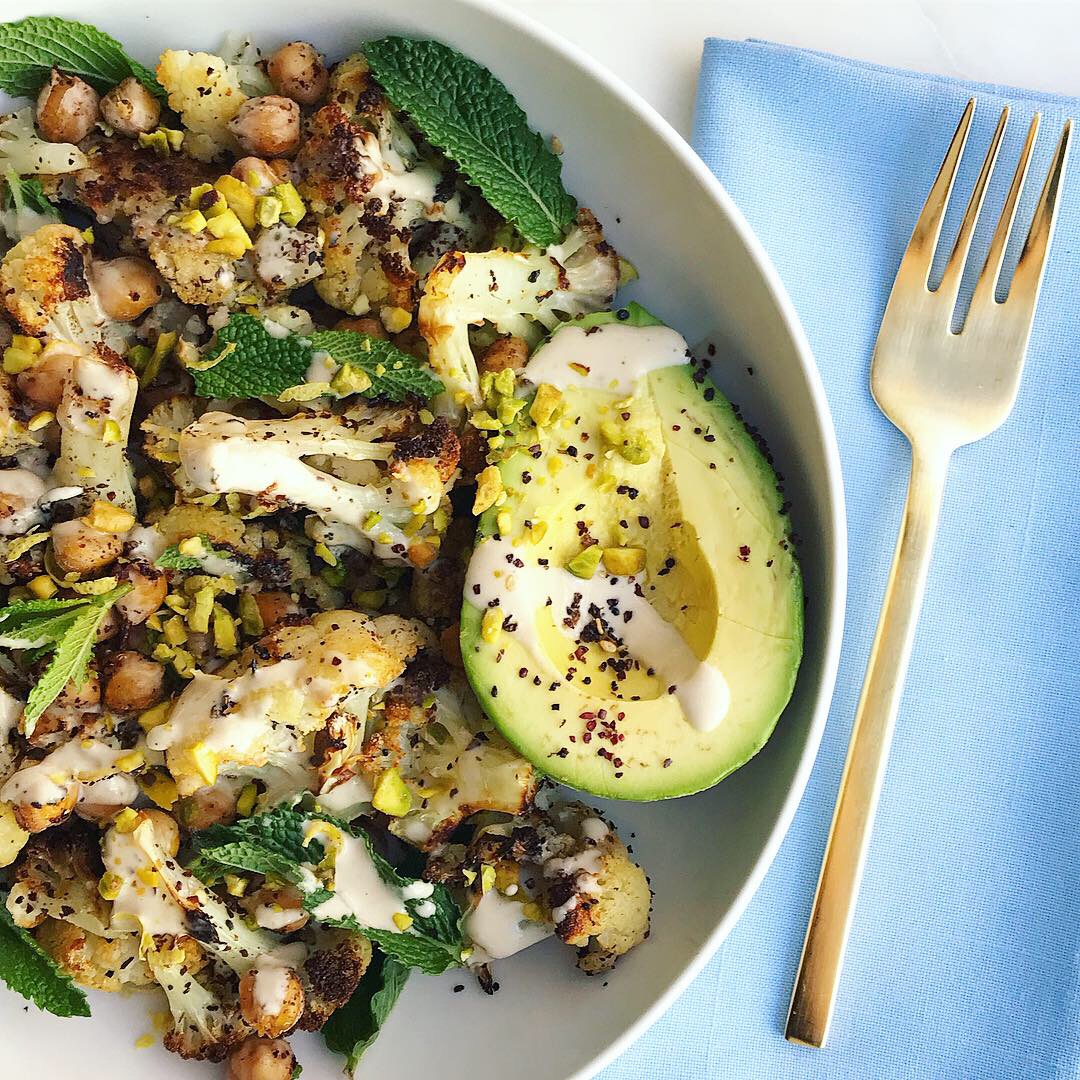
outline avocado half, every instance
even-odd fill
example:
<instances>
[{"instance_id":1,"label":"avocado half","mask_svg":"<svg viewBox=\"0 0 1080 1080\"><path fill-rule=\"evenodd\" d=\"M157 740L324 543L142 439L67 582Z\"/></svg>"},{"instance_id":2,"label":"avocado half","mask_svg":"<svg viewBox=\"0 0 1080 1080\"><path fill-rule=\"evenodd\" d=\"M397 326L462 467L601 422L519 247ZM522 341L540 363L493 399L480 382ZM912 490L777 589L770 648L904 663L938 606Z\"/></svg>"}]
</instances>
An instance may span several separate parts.
<instances>
[{"instance_id":1,"label":"avocado half","mask_svg":"<svg viewBox=\"0 0 1080 1080\"><path fill-rule=\"evenodd\" d=\"M470 575L472 581L485 540L511 545L515 561L500 578L495 599L467 584L461 620L461 651L470 681L485 711L509 742L540 771L563 784L600 796L642 801L686 795L710 787L750 759L766 742L792 693L803 646L803 600L801 578L773 470L727 400L688 363L649 370L639 381L632 400L608 389L565 388L559 415L499 466L507 499L481 516ZM697 659L721 671L726 686L708 730L690 720L680 698L646 658L611 652L619 637L619 611L570 612L537 593L527 634L484 613L537 563L548 568L585 567L575 558L594 540L604 549L644 549L645 569L634 577L652 608L677 630ZM634 305L567 324L585 331L615 323L636 328L662 325L642 308ZM618 426L625 416L631 454L620 453ZM594 573L613 581L605 559ZM588 334L581 336L582 361L587 362Z\"/></svg>"}]
</instances>

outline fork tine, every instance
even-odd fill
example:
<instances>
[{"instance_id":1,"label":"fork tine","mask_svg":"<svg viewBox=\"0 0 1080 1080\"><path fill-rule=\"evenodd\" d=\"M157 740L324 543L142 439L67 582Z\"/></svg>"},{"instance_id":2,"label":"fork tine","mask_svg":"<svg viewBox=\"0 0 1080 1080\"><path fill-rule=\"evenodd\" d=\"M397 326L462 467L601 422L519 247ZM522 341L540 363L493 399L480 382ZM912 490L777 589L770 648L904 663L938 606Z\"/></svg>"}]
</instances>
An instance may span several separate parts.
<instances>
[{"instance_id":1,"label":"fork tine","mask_svg":"<svg viewBox=\"0 0 1080 1080\"><path fill-rule=\"evenodd\" d=\"M1030 164L1040 125L1040 115L1037 111L1032 118L1022 151L981 273L972 300L972 310L988 301L993 300L1020 199Z\"/></svg>"},{"instance_id":2,"label":"fork tine","mask_svg":"<svg viewBox=\"0 0 1080 1080\"><path fill-rule=\"evenodd\" d=\"M1065 123L1054 154L1010 288L1009 297L1016 296L1033 314L1045 266L1046 258L1054 230L1064 174L1067 163L1073 121L1069 119Z\"/></svg>"},{"instance_id":3,"label":"fork tine","mask_svg":"<svg viewBox=\"0 0 1080 1080\"><path fill-rule=\"evenodd\" d=\"M971 98L966 106L946 155L915 226L897 275L897 283L909 274L921 275L921 283L925 289L928 281L946 210L970 129L975 107L975 98Z\"/></svg>"},{"instance_id":4,"label":"fork tine","mask_svg":"<svg viewBox=\"0 0 1080 1080\"><path fill-rule=\"evenodd\" d=\"M1007 104L1002 111L993 137L963 216L955 244L942 276L938 289L942 300L948 300L950 314L958 296L972 239L1006 128L1010 111Z\"/></svg>"}]
</instances>

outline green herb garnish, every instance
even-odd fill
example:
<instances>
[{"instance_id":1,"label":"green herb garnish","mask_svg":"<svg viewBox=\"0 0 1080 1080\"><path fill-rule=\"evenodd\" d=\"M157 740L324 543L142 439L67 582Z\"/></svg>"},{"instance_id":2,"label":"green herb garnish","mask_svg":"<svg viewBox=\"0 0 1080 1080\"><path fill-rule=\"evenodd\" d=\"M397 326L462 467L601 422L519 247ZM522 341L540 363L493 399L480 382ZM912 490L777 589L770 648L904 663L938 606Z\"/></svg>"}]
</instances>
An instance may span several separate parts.
<instances>
[{"instance_id":1,"label":"green herb garnish","mask_svg":"<svg viewBox=\"0 0 1080 1080\"><path fill-rule=\"evenodd\" d=\"M65 599L47 599L16 602L0 609L0 640L7 648L52 651L52 659L30 692L24 712L24 734L31 735L37 720L71 680L77 685L83 685L99 627L110 607L130 590L130 585L124 584L99 595Z\"/></svg>"},{"instance_id":2,"label":"green herb garnish","mask_svg":"<svg viewBox=\"0 0 1080 1080\"><path fill-rule=\"evenodd\" d=\"M6 906L6 895L0 893L0 980L12 990L37 1005L40 1009L61 1017L90 1016L90 1010L86 995L39 945L28 932L15 924Z\"/></svg>"},{"instance_id":3,"label":"green herb garnish","mask_svg":"<svg viewBox=\"0 0 1080 1080\"><path fill-rule=\"evenodd\" d=\"M118 41L91 25L54 16L31 16L15 22L0 24L0 89L13 96L33 97L48 80L52 68L81 77L99 91L107 91L128 77L134 76L157 96L163 98L167 95L153 72L127 55Z\"/></svg>"},{"instance_id":4,"label":"green herb garnish","mask_svg":"<svg viewBox=\"0 0 1080 1080\"><path fill-rule=\"evenodd\" d=\"M347 1071L350 1076L355 1071L364 1052L374 1041L405 986L410 968L391 957L376 955L350 1000L333 1014L321 1030L328 1049L347 1056Z\"/></svg>"},{"instance_id":5,"label":"green herb garnish","mask_svg":"<svg viewBox=\"0 0 1080 1080\"><path fill-rule=\"evenodd\" d=\"M576 201L563 187L560 161L538 133L531 129L526 116L508 89L487 69L447 45L435 41L390 37L367 43L363 50L372 70L394 105L408 112L424 136L453 160L493 207L530 242L544 247L559 242L575 217Z\"/></svg>"},{"instance_id":6,"label":"green herb garnish","mask_svg":"<svg viewBox=\"0 0 1080 1080\"><path fill-rule=\"evenodd\" d=\"M444 388L425 365L390 342L353 331L318 331L308 336L293 334L278 338L268 332L259 318L242 313L233 315L227 324L219 330L205 357L191 371L198 395L214 397L275 397L303 382L314 355L319 352L329 352L337 363L360 369L371 382L362 392L366 398L382 397L398 403L410 394L426 401Z\"/></svg>"},{"instance_id":7,"label":"green herb garnish","mask_svg":"<svg viewBox=\"0 0 1080 1080\"><path fill-rule=\"evenodd\" d=\"M5 171L2 193L2 209L14 209L18 211L27 209L59 221L60 215L57 209L45 195L40 181L35 178L21 178L12 168Z\"/></svg>"}]
</instances>

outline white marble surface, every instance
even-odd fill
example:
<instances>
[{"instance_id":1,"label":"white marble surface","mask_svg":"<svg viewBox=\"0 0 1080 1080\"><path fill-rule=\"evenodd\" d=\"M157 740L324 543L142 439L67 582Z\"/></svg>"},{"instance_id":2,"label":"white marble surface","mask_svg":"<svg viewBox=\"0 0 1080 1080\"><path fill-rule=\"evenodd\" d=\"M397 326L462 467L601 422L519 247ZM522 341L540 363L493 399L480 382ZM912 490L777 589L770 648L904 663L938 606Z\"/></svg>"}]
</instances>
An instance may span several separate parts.
<instances>
[{"instance_id":1,"label":"white marble surface","mask_svg":"<svg viewBox=\"0 0 1080 1080\"><path fill-rule=\"evenodd\" d=\"M784 0L499 0L531 16L584 49L637 90L688 138L701 46L704 37L760 38L847 55L881 63L1080 96L1080 0Z\"/></svg>"}]
</instances>

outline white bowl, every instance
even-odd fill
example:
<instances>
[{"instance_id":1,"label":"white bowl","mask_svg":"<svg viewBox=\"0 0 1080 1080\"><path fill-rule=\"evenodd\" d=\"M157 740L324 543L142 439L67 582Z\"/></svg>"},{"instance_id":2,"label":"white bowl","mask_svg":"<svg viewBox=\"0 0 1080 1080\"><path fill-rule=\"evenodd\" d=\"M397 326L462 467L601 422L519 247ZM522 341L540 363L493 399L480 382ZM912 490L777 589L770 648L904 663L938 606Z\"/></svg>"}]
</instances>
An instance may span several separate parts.
<instances>
[{"instance_id":1,"label":"white bowl","mask_svg":"<svg viewBox=\"0 0 1080 1080\"><path fill-rule=\"evenodd\" d=\"M792 504L807 597L805 656L793 699L763 753L712 791L656 805L610 804L609 811L650 876L655 896L652 938L603 979L587 979L574 970L572 951L551 941L498 966L501 992L487 999L463 973L414 978L360 1070L361 1075L534 1080L590 1076L630 1044L692 979L733 926L767 870L796 810L815 756L832 693L842 629L847 547L840 466L827 404L803 331L770 261L737 209L694 153L652 109L583 53L516 14L477 0L191 0L163 5L140 0L79 3L71 0L6 0L1 18L53 13L92 21L121 40L133 54L148 62L164 47L214 49L226 29L252 32L264 47L295 38L311 39L336 59L384 32L441 38L487 65L512 88L536 128L560 136L567 187L605 223L609 238L642 272L632 294L695 343L716 343L715 379L769 441ZM135 1050L135 1039L148 1030L153 996L92 994L93 1020L57 1020L0 990L1 1074L39 1080L75 1075L116 1080L178 1080L216 1072L155 1049ZM341 1066L314 1035L295 1040L306 1080L339 1077Z\"/></svg>"}]
</instances>

